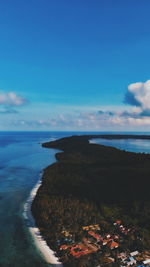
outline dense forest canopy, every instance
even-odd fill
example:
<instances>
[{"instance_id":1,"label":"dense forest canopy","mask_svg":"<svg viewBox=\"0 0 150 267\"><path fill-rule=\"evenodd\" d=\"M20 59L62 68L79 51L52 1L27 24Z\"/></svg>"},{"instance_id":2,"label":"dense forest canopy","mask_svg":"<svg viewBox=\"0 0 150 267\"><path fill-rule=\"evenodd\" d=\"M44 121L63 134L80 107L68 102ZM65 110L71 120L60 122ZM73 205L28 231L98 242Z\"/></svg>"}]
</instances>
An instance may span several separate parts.
<instances>
[{"instance_id":1,"label":"dense forest canopy","mask_svg":"<svg viewBox=\"0 0 150 267\"><path fill-rule=\"evenodd\" d=\"M61 139L43 144L44 147L58 149L62 151L56 154L57 162L46 168L43 175L42 184L34 201L32 206L32 210L37 222L37 224L50 247L57 251L59 247L57 243L62 239L62 230L66 229L72 233L76 242L81 239L83 234L81 230L81 226L95 223L100 223L102 229L106 231L111 231L111 225L114 220L121 219L128 226L132 225L136 228L140 229L140 233L142 242L136 246L139 248L149 249L150 245L150 196L149 192L150 188L150 155L142 153L135 153L122 151L115 148L89 143L89 139L102 137L102 135L92 135L88 136L74 136ZM94 267L101 262L97 252L97 258L93 258L93 255L89 255L80 259L77 261L71 258L62 258L66 266L90 266L91 259ZM105 136L105 138L126 138L125 135L116 136ZM131 248L136 248L135 242L129 242L127 246L131 246ZM137 136L128 135L127 138L137 138ZM146 136L140 136L143 140ZM150 139L149 135L146 139Z\"/></svg>"}]
</instances>

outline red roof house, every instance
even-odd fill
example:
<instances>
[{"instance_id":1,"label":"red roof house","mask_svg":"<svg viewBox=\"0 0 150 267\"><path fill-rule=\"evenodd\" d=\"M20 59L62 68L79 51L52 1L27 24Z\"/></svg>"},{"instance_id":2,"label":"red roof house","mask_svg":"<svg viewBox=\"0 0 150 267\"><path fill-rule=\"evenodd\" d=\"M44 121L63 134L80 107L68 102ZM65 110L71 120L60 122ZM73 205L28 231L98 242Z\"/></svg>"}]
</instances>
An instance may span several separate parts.
<instances>
[{"instance_id":1,"label":"red roof house","mask_svg":"<svg viewBox=\"0 0 150 267\"><path fill-rule=\"evenodd\" d=\"M111 249L113 249L118 248L119 244L117 242L113 241L110 242L106 245Z\"/></svg>"}]
</instances>

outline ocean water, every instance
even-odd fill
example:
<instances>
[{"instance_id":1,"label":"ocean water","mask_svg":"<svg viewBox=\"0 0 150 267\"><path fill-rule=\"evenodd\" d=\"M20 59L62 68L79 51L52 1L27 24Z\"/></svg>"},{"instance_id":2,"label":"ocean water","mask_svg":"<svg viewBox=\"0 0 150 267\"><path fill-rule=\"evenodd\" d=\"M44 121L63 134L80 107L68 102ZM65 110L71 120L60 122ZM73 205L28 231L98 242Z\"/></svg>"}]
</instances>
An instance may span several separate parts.
<instances>
[{"instance_id":1,"label":"ocean water","mask_svg":"<svg viewBox=\"0 0 150 267\"><path fill-rule=\"evenodd\" d=\"M40 143L67 135L62 133L36 133L30 132L26 133L8 132L0 132L0 267L37 267L51 266L46 264L34 245L33 241L29 233L23 217L23 207L25 202L28 197L31 190L37 182L43 169L55 161L55 150L42 148Z\"/></svg>"},{"instance_id":2,"label":"ocean water","mask_svg":"<svg viewBox=\"0 0 150 267\"><path fill-rule=\"evenodd\" d=\"M131 152L140 153L146 153L150 154L150 140L134 139L118 139L112 140L100 138L98 139L94 139L90 141L91 143L102 144L102 145L115 147L122 150Z\"/></svg>"},{"instance_id":3,"label":"ocean water","mask_svg":"<svg viewBox=\"0 0 150 267\"><path fill-rule=\"evenodd\" d=\"M41 147L41 143L63 137L82 133L64 132L0 132L0 267L41 267L52 266L44 262L44 261L39 252L36 248L31 237L27 226L23 217L23 207L25 202L29 195L31 190L37 182L42 171L45 167L51 164L55 161L55 156L56 150L43 148ZM121 149L130 151L150 153L150 140L109 140L101 139L96 141L98 143L115 146Z\"/></svg>"}]
</instances>

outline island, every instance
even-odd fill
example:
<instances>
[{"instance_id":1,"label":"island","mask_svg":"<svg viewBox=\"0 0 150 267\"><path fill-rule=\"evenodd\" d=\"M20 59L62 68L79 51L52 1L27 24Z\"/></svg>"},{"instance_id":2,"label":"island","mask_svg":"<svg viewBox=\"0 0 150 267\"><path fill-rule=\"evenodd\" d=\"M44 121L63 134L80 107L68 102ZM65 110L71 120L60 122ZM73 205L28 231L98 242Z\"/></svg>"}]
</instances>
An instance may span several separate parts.
<instances>
[{"instance_id":1,"label":"island","mask_svg":"<svg viewBox=\"0 0 150 267\"><path fill-rule=\"evenodd\" d=\"M50 248L55 251L57 256L64 266L69 267L100 267L138 266L148 266L150 263L150 155L143 153L136 153L124 151L111 147L90 143L90 139L97 138L120 139L127 138L150 139L150 136L120 135L84 135L82 136L72 136L49 142L42 144L45 148L51 148L59 150L56 156L57 161L45 169L43 174L42 183L32 203L32 212L38 228Z\"/></svg>"}]
</instances>

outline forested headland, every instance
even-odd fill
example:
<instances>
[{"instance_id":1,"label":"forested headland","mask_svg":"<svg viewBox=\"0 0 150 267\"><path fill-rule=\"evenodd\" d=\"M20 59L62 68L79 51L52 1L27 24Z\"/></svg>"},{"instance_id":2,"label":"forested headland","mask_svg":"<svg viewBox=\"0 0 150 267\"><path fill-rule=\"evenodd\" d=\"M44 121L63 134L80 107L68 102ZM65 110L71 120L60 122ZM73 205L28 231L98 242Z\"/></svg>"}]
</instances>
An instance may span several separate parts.
<instances>
[{"instance_id":1,"label":"forested headland","mask_svg":"<svg viewBox=\"0 0 150 267\"><path fill-rule=\"evenodd\" d=\"M55 148L62 151L56 154L57 162L46 168L43 175L42 184L32 204L32 211L36 221L37 225L48 244L57 254L63 262L65 266L96 266L100 264L105 267L104 258L109 252L107 248L95 243L97 247L97 253L90 253L81 257L77 258L69 254L69 249L67 252L60 250L61 245L65 244L69 246L80 243L84 240L88 238L88 233L83 231L83 227L85 226L98 224L101 230L101 237L106 233L116 234L112 223L120 219L126 227L132 229L131 234L123 238L125 242L119 243L119 251L111 251L111 258L114 257L115 262L106 265L109 266L120 266L115 255L121 251L146 250L150 249L150 155L142 153L135 153L122 151L115 148L89 143L89 139L103 137L96 135L88 136L74 136L61 139L43 144L43 147L50 148ZM139 138L138 136L104 136L107 138ZM141 136L141 139L150 139L149 137Z\"/></svg>"}]
</instances>

